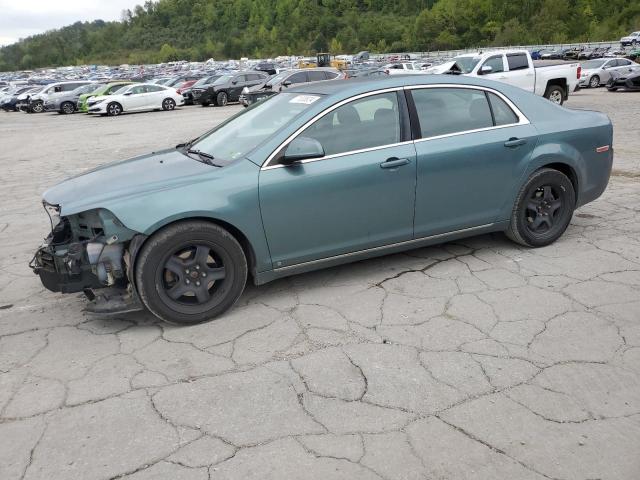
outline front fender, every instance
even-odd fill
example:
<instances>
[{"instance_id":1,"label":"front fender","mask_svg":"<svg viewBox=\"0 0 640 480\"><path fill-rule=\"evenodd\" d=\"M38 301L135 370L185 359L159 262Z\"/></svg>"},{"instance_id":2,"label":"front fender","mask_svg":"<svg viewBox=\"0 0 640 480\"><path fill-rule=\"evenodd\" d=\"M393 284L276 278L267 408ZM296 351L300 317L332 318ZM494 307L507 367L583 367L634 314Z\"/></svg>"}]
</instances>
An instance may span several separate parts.
<instances>
[{"instance_id":1,"label":"front fender","mask_svg":"<svg viewBox=\"0 0 640 480\"><path fill-rule=\"evenodd\" d=\"M112 212L127 228L148 236L165 226L176 221L192 218L205 218L230 224L243 234L249 242L254 252L257 272L270 270L272 266L261 219L258 192L258 181L259 167L249 161L238 161L224 168L224 174L206 181L188 184L182 184L170 189L150 191L140 195L119 199L111 199L101 206Z\"/></svg>"}]
</instances>

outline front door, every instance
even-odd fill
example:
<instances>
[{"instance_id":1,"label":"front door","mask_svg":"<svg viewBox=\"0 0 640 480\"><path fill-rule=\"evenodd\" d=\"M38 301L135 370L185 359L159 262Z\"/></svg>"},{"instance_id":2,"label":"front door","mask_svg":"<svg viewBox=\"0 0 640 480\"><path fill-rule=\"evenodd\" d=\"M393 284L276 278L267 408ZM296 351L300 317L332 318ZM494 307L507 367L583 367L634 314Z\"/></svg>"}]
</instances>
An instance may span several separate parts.
<instances>
[{"instance_id":1,"label":"front door","mask_svg":"<svg viewBox=\"0 0 640 480\"><path fill-rule=\"evenodd\" d=\"M419 122L422 138L415 142L417 154L417 178L415 220L415 237L417 238L491 224L501 220L500 216L518 184L537 139L535 128L509 106L499 95L481 89L448 87L444 88L425 88L411 90Z\"/></svg>"},{"instance_id":2,"label":"front door","mask_svg":"<svg viewBox=\"0 0 640 480\"><path fill-rule=\"evenodd\" d=\"M394 91L386 93L374 94L350 102L330 111L298 135L318 140L324 150L324 157L286 166L276 164L261 170L259 187L262 218L274 268L279 268L411 239L413 232L413 216L416 174L415 149L411 141L402 141L408 133L401 129L400 117L406 111L399 108L399 99L404 102L404 98Z\"/></svg>"}]
</instances>

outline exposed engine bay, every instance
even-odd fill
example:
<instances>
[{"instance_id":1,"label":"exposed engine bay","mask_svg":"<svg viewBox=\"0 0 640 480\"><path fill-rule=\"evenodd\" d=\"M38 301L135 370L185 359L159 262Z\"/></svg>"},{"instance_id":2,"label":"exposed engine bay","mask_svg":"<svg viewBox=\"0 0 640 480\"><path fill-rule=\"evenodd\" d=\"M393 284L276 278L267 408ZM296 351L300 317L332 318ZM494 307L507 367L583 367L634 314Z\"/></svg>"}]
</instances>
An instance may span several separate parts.
<instances>
[{"instance_id":1,"label":"exposed engine bay","mask_svg":"<svg viewBox=\"0 0 640 480\"><path fill-rule=\"evenodd\" d=\"M29 266L40 278L45 288L53 292L70 293L83 292L91 302L88 310L98 313L116 313L142 309L132 282L132 252L135 253L146 237L125 227L112 213L104 209L97 209L62 217L60 215L60 206L43 203L51 223L51 231L40 248L36 252ZM95 294L95 289L109 289L103 293Z\"/></svg>"}]
</instances>

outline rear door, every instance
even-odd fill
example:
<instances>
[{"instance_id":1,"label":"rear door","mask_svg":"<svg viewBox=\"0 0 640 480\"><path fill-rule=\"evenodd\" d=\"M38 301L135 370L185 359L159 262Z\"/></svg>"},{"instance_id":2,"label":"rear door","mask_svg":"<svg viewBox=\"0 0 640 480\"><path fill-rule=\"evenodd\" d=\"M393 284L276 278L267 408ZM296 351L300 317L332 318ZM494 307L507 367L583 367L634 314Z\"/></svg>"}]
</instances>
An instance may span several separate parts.
<instances>
[{"instance_id":1,"label":"rear door","mask_svg":"<svg viewBox=\"0 0 640 480\"><path fill-rule=\"evenodd\" d=\"M512 198L537 140L536 130L521 113L504 97L483 87L409 87L414 115L412 119L419 130L414 134L419 137L415 142L417 157L417 177L415 219L415 234L416 238L487 225L503 220L502 215Z\"/></svg>"},{"instance_id":2,"label":"rear door","mask_svg":"<svg viewBox=\"0 0 640 480\"><path fill-rule=\"evenodd\" d=\"M535 87L535 73L532 63L530 66L529 56L523 52L521 53L510 53L506 54L507 70L504 74L505 82L531 92L533 92Z\"/></svg>"},{"instance_id":3,"label":"rear door","mask_svg":"<svg viewBox=\"0 0 640 480\"><path fill-rule=\"evenodd\" d=\"M236 75L231 81L229 85L227 93L228 93L228 101L237 101L243 88L247 85L247 75Z\"/></svg>"}]
</instances>

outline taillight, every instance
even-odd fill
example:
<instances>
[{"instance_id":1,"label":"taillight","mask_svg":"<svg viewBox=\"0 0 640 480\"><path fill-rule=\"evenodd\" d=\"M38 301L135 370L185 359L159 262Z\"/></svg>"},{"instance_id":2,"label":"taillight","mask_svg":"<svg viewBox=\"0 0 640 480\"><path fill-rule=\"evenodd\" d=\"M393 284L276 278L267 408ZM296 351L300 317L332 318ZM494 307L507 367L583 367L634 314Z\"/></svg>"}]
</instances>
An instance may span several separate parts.
<instances>
[{"instance_id":1,"label":"taillight","mask_svg":"<svg viewBox=\"0 0 640 480\"><path fill-rule=\"evenodd\" d=\"M581 77L581 70L582 68L580 64L577 69L577 79L579 80Z\"/></svg>"}]
</instances>

